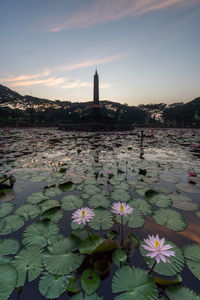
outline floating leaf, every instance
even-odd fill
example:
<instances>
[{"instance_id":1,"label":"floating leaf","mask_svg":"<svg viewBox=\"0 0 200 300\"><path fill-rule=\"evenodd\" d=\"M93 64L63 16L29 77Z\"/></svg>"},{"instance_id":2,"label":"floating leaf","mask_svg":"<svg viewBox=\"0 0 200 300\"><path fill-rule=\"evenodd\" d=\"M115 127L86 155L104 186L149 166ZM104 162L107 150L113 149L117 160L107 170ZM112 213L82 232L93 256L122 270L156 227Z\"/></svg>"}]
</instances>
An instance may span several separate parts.
<instances>
[{"instance_id":1,"label":"floating leaf","mask_svg":"<svg viewBox=\"0 0 200 300\"><path fill-rule=\"evenodd\" d=\"M155 272L161 275L169 276L173 276L181 272L184 266L184 258L181 250L173 243L166 240L166 244L170 244L174 247L170 250L172 250L175 252L175 256L171 256L169 259L171 263L165 263L162 261L161 261L155 265L154 269L154 273ZM140 252L144 258L145 261L148 265L151 268L155 260L156 259L153 259L148 256L146 256L148 252L148 250L145 250L142 245L144 245L144 243L141 243L140 248L139 246Z\"/></svg>"},{"instance_id":2,"label":"floating leaf","mask_svg":"<svg viewBox=\"0 0 200 300\"><path fill-rule=\"evenodd\" d=\"M186 192L187 193L200 194L200 189L192 184L178 183L180 184L176 184L175 186L182 191Z\"/></svg>"},{"instance_id":3,"label":"floating leaf","mask_svg":"<svg viewBox=\"0 0 200 300\"><path fill-rule=\"evenodd\" d=\"M77 253L72 253L72 251L76 250L78 246L79 242L78 238L74 236L69 237L59 241L56 241L52 246L48 247L48 251L44 254L44 265L46 270L50 273L56 275L65 275L76 270L81 264L83 260L83 256Z\"/></svg>"},{"instance_id":4,"label":"floating leaf","mask_svg":"<svg viewBox=\"0 0 200 300\"><path fill-rule=\"evenodd\" d=\"M74 190L73 183L70 181L62 183L59 184L59 188L64 192L66 191L70 191Z\"/></svg>"},{"instance_id":5,"label":"floating leaf","mask_svg":"<svg viewBox=\"0 0 200 300\"><path fill-rule=\"evenodd\" d=\"M135 193L136 193L140 196L145 196L147 191L149 190L149 188L145 186L144 188L143 186L140 188L137 187L136 191L135 189Z\"/></svg>"},{"instance_id":6,"label":"floating leaf","mask_svg":"<svg viewBox=\"0 0 200 300\"><path fill-rule=\"evenodd\" d=\"M34 193L26 199L27 202L32 204L36 204L39 203L44 200L46 200L50 199L41 192L36 192L38 193Z\"/></svg>"},{"instance_id":7,"label":"floating leaf","mask_svg":"<svg viewBox=\"0 0 200 300\"><path fill-rule=\"evenodd\" d=\"M56 196L62 194L62 192L59 188L53 187L49 187L51 188L46 188L44 192L44 195L47 197L51 198Z\"/></svg>"},{"instance_id":8,"label":"floating leaf","mask_svg":"<svg viewBox=\"0 0 200 300\"><path fill-rule=\"evenodd\" d=\"M128 222L128 226L131 228L138 228L142 227L145 223L146 220L145 219L144 215L136 208L135 208L132 213L132 214L127 216Z\"/></svg>"},{"instance_id":9,"label":"floating leaf","mask_svg":"<svg viewBox=\"0 0 200 300\"><path fill-rule=\"evenodd\" d=\"M108 208L110 204L110 200L105 196L102 194L95 194L97 195L93 195L88 201L88 205L93 208L101 207Z\"/></svg>"},{"instance_id":10,"label":"floating leaf","mask_svg":"<svg viewBox=\"0 0 200 300\"><path fill-rule=\"evenodd\" d=\"M91 295L85 295L84 297L82 293L79 293L71 297L71 300L103 300L103 297L99 296L95 293Z\"/></svg>"},{"instance_id":11,"label":"floating leaf","mask_svg":"<svg viewBox=\"0 0 200 300\"><path fill-rule=\"evenodd\" d=\"M126 252L121 249L117 249L113 252L112 257L112 259L114 263L117 267L120 267L122 263L122 266L127 260L127 256Z\"/></svg>"},{"instance_id":12,"label":"floating leaf","mask_svg":"<svg viewBox=\"0 0 200 300\"><path fill-rule=\"evenodd\" d=\"M185 248L184 253L186 259L186 263L188 267L195 277L199 279L200 281L200 245L194 244L192 245L190 245Z\"/></svg>"},{"instance_id":13,"label":"floating leaf","mask_svg":"<svg viewBox=\"0 0 200 300\"><path fill-rule=\"evenodd\" d=\"M50 244L54 239L54 242L57 238L57 234L58 236L59 229L57 225L53 223L45 223L41 221L40 221L33 223L26 228L23 234L22 241L23 245L29 246L36 245L42 248Z\"/></svg>"},{"instance_id":14,"label":"floating leaf","mask_svg":"<svg viewBox=\"0 0 200 300\"><path fill-rule=\"evenodd\" d=\"M81 242L80 247L79 245L79 250L81 254L90 254L94 252L95 252L95 250L104 240L100 237L97 235L91 234L93 235L91 235Z\"/></svg>"},{"instance_id":15,"label":"floating leaf","mask_svg":"<svg viewBox=\"0 0 200 300\"><path fill-rule=\"evenodd\" d=\"M170 197L173 201L173 206L179 209L189 211L193 211L197 209L198 207L198 205L197 204L192 202L192 199L184 195L180 194L174 194L170 195Z\"/></svg>"},{"instance_id":16,"label":"floating leaf","mask_svg":"<svg viewBox=\"0 0 200 300\"><path fill-rule=\"evenodd\" d=\"M53 208L45 212L41 215L40 220L49 221L56 223L62 218L62 211L61 213L60 208Z\"/></svg>"},{"instance_id":17,"label":"floating leaf","mask_svg":"<svg viewBox=\"0 0 200 300\"><path fill-rule=\"evenodd\" d=\"M130 201L131 196L130 193L125 190L119 189L115 189L111 194L111 198L116 201L120 201L127 202L129 199Z\"/></svg>"},{"instance_id":18,"label":"floating leaf","mask_svg":"<svg viewBox=\"0 0 200 300\"><path fill-rule=\"evenodd\" d=\"M119 293L124 292L118 296L115 297L115 299L119 299L129 300L133 299L142 300L157 300L158 298L158 294L156 286L152 278L143 270L138 268L126 266L124 266L115 273L113 278L112 281L112 291L115 293Z\"/></svg>"},{"instance_id":19,"label":"floating leaf","mask_svg":"<svg viewBox=\"0 0 200 300\"><path fill-rule=\"evenodd\" d=\"M77 184L79 184L83 182L83 179L80 177L72 177L71 179L72 183Z\"/></svg>"},{"instance_id":20,"label":"floating leaf","mask_svg":"<svg viewBox=\"0 0 200 300\"><path fill-rule=\"evenodd\" d=\"M3 203L0 208L0 218L7 216L14 208L14 204L12 203Z\"/></svg>"},{"instance_id":21,"label":"floating leaf","mask_svg":"<svg viewBox=\"0 0 200 300\"><path fill-rule=\"evenodd\" d=\"M83 205L83 201L80 197L72 195L68 195L64 197L61 200L62 205L62 209L71 211L72 210L76 210L74 209L81 208Z\"/></svg>"},{"instance_id":22,"label":"floating leaf","mask_svg":"<svg viewBox=\"0 0 200 300\"><path fill-rule=\"evenodd\" d=\"M182 283L182 277L180 275L176 275L176 277L172 279L167 279L159 277L153 277L155 282L158 284L162 286L168 286L173 285L178 283Z\"/></svg>"},{"instance_id":23,"label":"floating leaf","mask_svg":"<svg viewBox=\"0 0 200 300\"><path fill-rule=\"evenodd\" d=\"M106 230L112 227L113 226L112 215L110 212L105 209L101 208L97 208L99 209L95 209L94 214L95 212L95 215L92 220L91 220L89 224L91 228L96 229L94 230L99 230L101 229Z\"/></svg>"},{"instance_id":24,"label":"floating leaf","mask_svg":"<svg viewBox=\"0 0 200 300\"><path fill-rule=\"evenodd\" d=\"M81 278L81 284L83 289L87 295L91 295L92 294L97 290L100 285L100 279L99 274L95 272L96 271L89 269L87 269L82 273Z\"/></svg>"},{"instance_id":25,"label":"floating leaf","mask_svg":"<svg viewBox=\"0 0 200 300\"><path fill-rule=\"evenodd\" d=\"M153 197L148 198L148 200L151 204L155 204L156 206L164 208L169 207L172 203L172 202L169 196L166 196L168 195L158 193L158 194L151 196Z\"/></svg>"},{"instance_id":26,"label":"floating leaf","mask_svg":"<svg viewBox=\"0 0 200 300\"><path fill-rule=\"evenodd\" d=\"M3 300L7 300L11 294L14 289L16 285L17 279L17 273L16 271L11 265L7 264L2 264L4 265L0 265L0 299Z\"/></svg>"},{"instance_id":27,"label":"floating leaf","mask_svg":"<svg viewBox=\"0 0 200 300\"><path fill-rule=\"evenodd\" d=\"M52 275L46 272L45 272L40 279L39 284L39 289L40 293L48 299L53 299L57 298L63 293L66 291L68 283L72 276L69 275L65 276Z\"/></svg>"},{"instance_id":28,"label":"floating leaf","mask_svg":"<svg viewBox=\"0 0 200 300\"><path fill-rule=\"evenodd\" d=\"M43 213L53 208L60 208L61 206L59 202L60 201L54 200L45 200L47 201L43 201L40 205L40 209L41 207L42 213Z\"/></svg>"},{"instance_id":29,"label":"floating leaf","mask_svg":"<svg viewBox=\"0 0 200 300\"><path fill-rule=\"evenodd\" d=\"M160 225L164 225L165 224L168 229L176 231L183 231L186 227L187 224L183 217L177 212L171 209L167 209L161 208L157 210L156 210L153 215L153 219L156 220L154 221Z\"/></svg>"},{"instance_id":30,"label":"floating leaf","mask_svg":"<svg viewBox=\"0 0 200 300\"><path fill-rule=\"evenodd\" d=\"M151 206L146 200L142 199L135 199L131 201L130 200L129 205L130 205L134 208L136 208L144 215L146 215L151 214L152 208L151 210Z\"/></svg>"},{"instance_id":31,"label":"floating leaf","mask_svg":"<svg viewBox=\"0 0 200 300\"><path fill-rule=\"evenodd\" d=\"M100 188L94 185L90 184L86 185L85 184L84 191L84 192L90 195L96 194L101 192Z\"/></svg>"},{"instance_id":32,"label":"floating leaf","mask_svg":"<svg viewBox=\"0 0 200 300\"><path fill-rule=\"evenodd\" d=\"M19 245L18 241L11 239L2 239L4 240L0 240L0 256L14 254L16 254L19 249Z\"/></svg>"},{"instance_id":33,"label":"floating leaf","mask_svg":"<svg viewBox=\"0 0 200 300\"><path fill-rule=\"evenodd\" d=\"M0 234L1 235L7 235L20 229L24 224L24 218L21 217L14 214L6 217L5 218L0 220L0 228L2 228Z\"/></svg>"},{"instance_id":34,"label":"floating leaf","mask_svg":"<svg viewBox=\"0 0 200 300\"><path fill-rule=\"evenodd\" d=\"M34 218L39 215L40 211L40 210L36 205L26 204L22 206L17 209L15 213L20 216L24 217L25 220L28 220L29 216L30 218Z\"/></svg>"},{"instance_id":35,"label":"floating leaf","mask_svg":"<svg viewBox=\"0 0 200 300\"><path fill-rule=\"evenodd\" d=\"M43 269L42 260L42 251L39 247L35 246L31 246L33 247L26 248L22 250L17 254L12 262L13 267L14 266L17 271L18 275L17 287L22 286L24 285L26 278L28 272L28 276L29 282L34 280L35 279L39 276Z\"/></svg>"},{"instance_id":36,"label":"floating leaf","mask_svg":"<svg viewBox=\"0 0 200 300\"><path fill-rule=\"evenodd\" d=\"M171 286L166 289L165 288L165 293L169 298L171 300L200 300L200 296L196 295L197 294L193 292L195 291L192 291L185 287L175 286Z\"/></svg>"},{"instance_id":37,"label":"floating leaf","mask_svg":"<svg viewBox=\"0 0 200 300\"><path fill-rule=\"evenodd\" d=\"M111 239L106 239L95 249L95 253L96 253L100 252L99 253L111 251L114 249L115 249L116 245L115 247L115 241Z\"/></svg>"},{"instance_id":38,"label":"floating leaf","mask_svg":"<svg viewBox=\"0 0 200 300\"><path fill-rule=\"evenodd\" d=\"M81 291L81 283L79 278L75 277L73 277L69 282L67 288L69 292L77 293Z\"/></svg>"}]
</instances>

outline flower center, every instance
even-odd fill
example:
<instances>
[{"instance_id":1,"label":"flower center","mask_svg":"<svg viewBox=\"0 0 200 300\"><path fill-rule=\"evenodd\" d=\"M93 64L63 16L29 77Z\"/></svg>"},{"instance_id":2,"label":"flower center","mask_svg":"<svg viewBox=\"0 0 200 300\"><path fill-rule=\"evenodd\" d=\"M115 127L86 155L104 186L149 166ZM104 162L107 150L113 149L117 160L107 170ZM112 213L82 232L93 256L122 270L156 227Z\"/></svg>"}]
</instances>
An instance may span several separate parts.
<instances>
[{"instance_id":1,"label":"flower center","mask_svg":"<svg viewBox=\"0 0 200 300\"><path fill-rule=\"evenodd\" d=\"M82 217L86 216L85 215L85 211L83 209L82 213Z\"/></svg>"},{"instance_id":2,"label":"flower center","mask_svg":"<svg viewBox=\"0 0 200 300\"><path fill-rule=\"evenodd\" d=\"M156 249L159 245L159 241L156 240L155 243L155 247Z\"/></svg>"},{"instance_id":3,"label":"flower center","mask_svg":"<svg viewBox=\"0 0 200 300\"><path fill-rule=\"evenodd\" d=\"M121 205L120 208L121 211L125 210L124 209L123 205Z\"/></svg>"}]
</instances>

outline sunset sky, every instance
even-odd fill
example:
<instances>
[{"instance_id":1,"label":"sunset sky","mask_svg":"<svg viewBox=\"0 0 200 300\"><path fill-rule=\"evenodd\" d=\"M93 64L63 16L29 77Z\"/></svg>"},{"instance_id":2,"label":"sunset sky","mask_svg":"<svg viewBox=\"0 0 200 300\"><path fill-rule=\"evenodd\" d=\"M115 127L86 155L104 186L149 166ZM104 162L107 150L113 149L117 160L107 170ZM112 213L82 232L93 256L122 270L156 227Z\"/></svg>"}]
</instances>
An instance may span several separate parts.
<instances>
[{"instance_id":1,"label":"sunset sky","mask_svg":"<svg viewBox=\"0 0 200 300\"><path fill-rule=\"evenodd\" d=\"M96 67L99 73L100 89L100 100L104 99L134 105L165 102L165 103L186 102L200 96L200 0L33 0L0 0L0 83L23 95L30 94L38 97L82 102L92 100L93 92L93 77Z\"/></svg>"}]
</instances>

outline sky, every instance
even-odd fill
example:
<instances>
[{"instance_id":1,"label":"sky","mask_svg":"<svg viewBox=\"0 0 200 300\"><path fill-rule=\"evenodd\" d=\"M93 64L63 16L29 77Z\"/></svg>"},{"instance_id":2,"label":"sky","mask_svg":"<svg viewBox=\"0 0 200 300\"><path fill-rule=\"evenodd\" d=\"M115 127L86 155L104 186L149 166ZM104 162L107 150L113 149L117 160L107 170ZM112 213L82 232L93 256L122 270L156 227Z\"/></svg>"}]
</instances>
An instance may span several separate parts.
<instances>
[{"instance_id":1,"label":"sky","mask_svg":"<svg viewBox=\"0 0 200 300\"><path fill-rule=\"evenodd\" d=\"M93 95L93 78L96 67L99 75L100 100L107 100L134 105L153 103L161 103L188 102L200 96L200 0L33 0L0 0L0 83L23 95L29 95L54 100L58 99L76 102L92 101Z\"/></svg>"}]
</instances>

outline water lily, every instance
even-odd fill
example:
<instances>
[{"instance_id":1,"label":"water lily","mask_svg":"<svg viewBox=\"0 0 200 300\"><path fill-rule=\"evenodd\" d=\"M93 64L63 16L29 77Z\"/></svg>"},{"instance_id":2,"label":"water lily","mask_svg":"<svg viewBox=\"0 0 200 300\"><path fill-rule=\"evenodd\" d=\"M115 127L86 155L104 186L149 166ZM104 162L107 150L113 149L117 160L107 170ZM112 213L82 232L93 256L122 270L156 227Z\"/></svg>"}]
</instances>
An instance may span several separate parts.
<instances>
[{"instance_id":1,"label":"water lily","mask_svg":"<svg viewBox=\"0 0 200 300\"><path fill-rule=\"evenodd\" d=\"M191 172L189 172L189 176L193 177L197 177L197 173L193 171Z\"/></svg>"},{"instance_id":2,"label":"water lily","mask_svg":"<svg viewBox=\"0 0 200 300\"><path fill-rule=\"evenodd\" d=\"M133 209L131 206L123 202L116 202L118 203L114 203L111 207L111 212L112 212L117 215L122 216L127 216L127 215L132 213Z\"/></svg>"},{"instance_id":3,"label":"water lily","mask_svg":"<svg viewBox=\"0 0 200 300\"><path fill-rule=\"evenodd\" d=\"M175 256L175 252L169 249L174 248L169 244L164 245L165 239L165 238L160 239L157 233L156 237L155 238L152 234L152 236L150 236L149 234L148 239L144 239L146 245L142 245L146 250L150 251L150 252L146 254L152 258L156 257L155 258L155 262L152 267L149 273L151 273L156 262L158 263L161 261L170 263L170 261L168 258L168 257L173 256Z\"/></svg>"},{"instance_id":4,"label":"water lily","mask_svg":"<svg viewBox=\"0 0 200 300\"><path fill-rule=\"evenodd\" d=\"M84 223L82 224L86 225L86 223L92 220L92 219L95 215L94 210L90 208L86 207L81 207L83 208L78 209L72 214L72 218L75 223L79 224Z\"/></svg>"}]
</instances>

